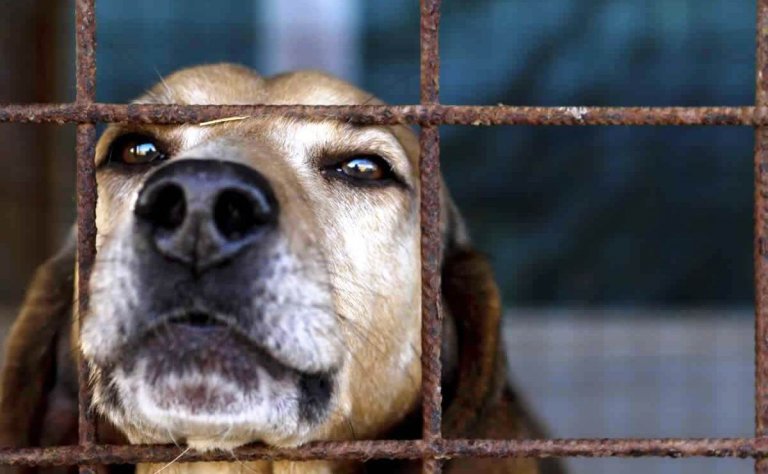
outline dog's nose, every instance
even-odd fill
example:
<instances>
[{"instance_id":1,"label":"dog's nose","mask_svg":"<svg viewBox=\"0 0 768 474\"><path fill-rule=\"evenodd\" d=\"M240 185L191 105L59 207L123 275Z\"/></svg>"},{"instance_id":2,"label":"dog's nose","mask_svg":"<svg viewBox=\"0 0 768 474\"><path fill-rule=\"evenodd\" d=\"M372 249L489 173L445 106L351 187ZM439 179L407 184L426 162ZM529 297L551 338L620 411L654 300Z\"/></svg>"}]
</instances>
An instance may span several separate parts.
<instances>
[{"instance_id":1,"label":"dog's nose","mask_svg":"<svg viewBox=\"0 0 768 474\"><path fill-rule=\"evenodd\" d=\"M257 242L267 229L276 225L278 214L278 207L273 191L266 178L255 170L242 164L216 160L187 159L173 162L159 169L148 178L140 191L135 208L135 214L148 239L162 255L182 263L199 272L214 266L226 263L241 251Z\"/></svg>"}]
</instances>

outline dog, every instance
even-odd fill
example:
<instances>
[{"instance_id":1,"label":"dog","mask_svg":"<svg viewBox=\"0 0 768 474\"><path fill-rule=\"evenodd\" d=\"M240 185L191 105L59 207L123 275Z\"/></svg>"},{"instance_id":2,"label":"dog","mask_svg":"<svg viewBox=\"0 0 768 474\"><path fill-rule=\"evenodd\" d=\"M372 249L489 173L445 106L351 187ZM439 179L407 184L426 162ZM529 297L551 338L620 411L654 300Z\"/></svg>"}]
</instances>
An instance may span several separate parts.
<instances>
[{"instance_id":1,"label":"dog","mask_svg":"<svg viewBox=\"0 0 768 474\"><path fill-rule=\"evenodd\" d=\"M82 359L87 367L101 443L183 443L196 450L231 449L254 441L287 448L318 440L420 438L421 312L418 139L406 126L361 126L338 120L300 119L272 115L234 118L198 124L170 125L112 124L97 142L97 256L90 280L89 310L80 321L72 319L76 283L73 236L60 252L37 270L7 342L0 405L0 446L51 446L77 443L77 365ZM472 247L460 216L444 185L441 194L443 345L444 436L450 438L542 438L543 431L508 384L499 338L500 299L488 261ZM342 105L381 102L351 85L321 72L302 71L265 78L243 66L220 64L183 69L164 79L135 102L143 104L287 104ZM136 472L291 473L420 472L419 461L338 462L238 461L229 463L138 464ZM555 463L530 459L458 459L445 462L445 473L521 473L560 472ZM131 472L134 467L112 466L112 472Z\"/></svg>"}]
</instances>

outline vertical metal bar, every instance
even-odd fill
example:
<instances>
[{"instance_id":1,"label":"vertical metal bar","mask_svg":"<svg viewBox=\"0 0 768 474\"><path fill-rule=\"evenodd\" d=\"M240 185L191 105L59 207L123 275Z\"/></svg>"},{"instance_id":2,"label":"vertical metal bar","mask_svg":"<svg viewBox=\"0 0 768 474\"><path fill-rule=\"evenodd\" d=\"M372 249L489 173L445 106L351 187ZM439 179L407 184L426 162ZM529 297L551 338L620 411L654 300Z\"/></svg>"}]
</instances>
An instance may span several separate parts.
<instances>
[{"instance_id":1,"label":"vertical metal bar","mask_svg":"<svg viewBox=\"0 0 768 474\"><path fill-rule=\"evenodd\" d=\"M88 284L95 255L95 240L96 236L95 213L97 196L94 158L96 131L94 123L82 123L77 126L76 148L77 158L77 307L77 323L80 324L87 311L89 299ZM96 36L95 0L76 0L76 102L80 104L90 104L95 102L96 62L95 56ZM92 445L96 439L96 423L90 405L91 395L88 383L88 371L86 363L81 358L78 369L79 389L79 443L84 446ZM80 473L92 473L95 469L90 466L80 466Z\"/></svg>"},{"instance_id":2,"label":"vertical metal bar","mask_svg":"<svg viewBox=\"0 0 768 474\"><path fill-rule=\"evenodd\" d=\"M86 313L89 301L88 285L91 269L95 256L95 212L96 194L93 176L94 171L93 160L95 146L96 130L93 124L78 124L76 141L77 153L77 253L78 257L77 268L77 320L80 324L80 316ZM86 363L81 360L79 366L79 444L89 444L95 442L95 421L90 408L90 395Z\"/></svg>"},{"instance_id":3,"label":"vertical metal bar","mask_svg":"<svg viewBox=\"0 0 768 474\"><path fill-rule=\"evenodd\" d=\"M91 103L95 101L96 68L96 33L95 0L76 0L76 101L82 103Z\"/></svg>"},{"instance_id":4,"label":"vertical metal bar","mask_svg":"<svg viewBox=\"0 0 768 474\"><path fill-rule=\"evenodd\" d=\"M440 203L439 144L439 132L436 125L422 128L420 137L421 215L422 306L422 386L423 408L423 438L426 443L431 444L441 439L442 400L441 389L441 340L442 318L440 306L440 287L441 281L440 268L441 258ZM441 461L424 458L423 473L441 473Z\"/></svg>"},{"instance_id":5,"label":"vertical metal bar","mask_svg":"<svg viewBox=\"0 0 768 474\"><path fill-rule=\"evenodd\" d=\"M420 70L421 74L420 91L420 103L426 105L439 103L439 71L440 67L439 48L439 25L441 0L420 0Z\"/></svg>"},{"instance_id":6,"label":"vertical metal bar","mask_svg":"<svg viewBox=\"0 0 768 474\"><path fill-rule=\"evenodd\" d=\"M420 183L421 233L422 297L422 385L423 407L423 438L426 444L432 444L441 439L442 400L440 383L441 371L441 336L442 322L440 308L440 266L441 262L440 203L439 130L436 124L422 127L420 138ZM421 81L420 88L421 104L436 104L439 100L439 59L438 36L441 0L420 0L420 13ZM442 464L441 460L424 458L423 473L440 473Z\"/></svg>"},{"instance_id":7,"label":"vertical metal bar","mask_svg":"<svg viewBox=\"0 0 768 474\"><path fill-rule=\"evenodd\" d=\"M755 360L756 364L755 375L755 437L765 437L768 433L768 127L757 127L755 135L754 171L755 175L755 202L754 206L755 232L754 256L755 264ZM756 108L758 114L765 112L768 102L768 0L757 0ZM755 464L755 473L768 474L768 458L757 458Z\"/></svg>"}]
</instances>

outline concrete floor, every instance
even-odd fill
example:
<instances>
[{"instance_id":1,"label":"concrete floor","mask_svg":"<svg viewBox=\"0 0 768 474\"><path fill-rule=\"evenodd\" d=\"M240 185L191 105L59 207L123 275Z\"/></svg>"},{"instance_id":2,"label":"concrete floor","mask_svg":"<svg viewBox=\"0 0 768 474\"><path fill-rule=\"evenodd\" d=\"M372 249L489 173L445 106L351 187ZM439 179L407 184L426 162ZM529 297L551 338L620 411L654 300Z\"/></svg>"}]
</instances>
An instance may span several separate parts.
<instances>
[{"instance_id":1,"label":"concrete floor","mask_svg":"<svg viewBox=\"0 0 768 474\"><path fill-rule=\"evenodd\" d=\"M754 331L750 311L599 311L579 310L532 311L518 310L509 313L504 326L511 377L549 428L551 437L750 437L753 431ZM572 459L567 462L572 474L603 473L684 473L688 474L752 472L752 460L650 459Z\"/></svg>"},{"instance_id":2,"label":"concrete floor","mask_svg":"<svg viewBox=\"0 0 768 474\"><path fill-rule=\"evenodd\" d=\"M753 419L753 323L750 311L728 310L724 311L530 310L510 310L504 328L511 378L549 428L552 437L738 437L751 435ZM572 474L618 473L629 474L653 473L670 474L749 473L753 467L750 460L672 459L569 459L567 463ZM0 334L5 335L15 309L0 307Z\"/></svg>"}]
</instances>

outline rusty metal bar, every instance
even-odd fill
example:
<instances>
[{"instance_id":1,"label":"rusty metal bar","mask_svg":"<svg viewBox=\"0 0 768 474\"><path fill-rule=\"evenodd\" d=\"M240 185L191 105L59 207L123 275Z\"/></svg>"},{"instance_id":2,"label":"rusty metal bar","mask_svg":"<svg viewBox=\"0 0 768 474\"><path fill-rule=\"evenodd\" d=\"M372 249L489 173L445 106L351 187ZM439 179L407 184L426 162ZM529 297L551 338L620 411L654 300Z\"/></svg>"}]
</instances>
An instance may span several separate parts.
<instances>
[{"instance_id":1,"label":"rusty metal bar","mask_svg":"<svg viewBox=\"0 0 768 474\"><path fill-rule=\"evenodd\" d=\"M441 281L440 268L442 259L440 219L439 130L435 125L422 128L420 136L420 169L421 241L422 325L422 382L423 438L428 443L441 438L442 403L441 388L441 341L442 319L440 304L440 289ZM436 473L440 471L436 460L425 460L425 472Z\"/></svg>"},{"instance_id":2,"label":"rusty metal bar","mask_svg":"<svg viewBox=\"0 0 768 474\"><path fill-rule=\"evenodd\" d=\"M716 107L587 107L575 106L551 107L429 105L360 105L338 106L276 105L167 105L153 104L64 103L60 104L0 104L0 122L40 123L105 122L174 124L185 123L199 123L227 117L258 117L266 115L281 115L299 118L339 119L361 124L468 125L478 126L523 125L591 126L599 125L670 126L718 125L723 126L751 126L768 125L768 106Z\"/></svg>"},{"instance_id":3,"label":"rusty metal bar","mask_svg":"<svg viewBox=\"0 0 768 474\"><path fill-rule=\"evenodd\" d=\"M442 248L440 217L441 202L440 198L439 127L431 124L422 127L420 135L420 166L419 171L420 189L421 247L421 308L422 322L421 326L422 398L423 424L422 438L425 443L431 444L441 440L442 408L441 379L441 341L442 319L440 299ZM436 105L439 101L439 40L440 0L420 0L420 101L422 105ZM424 457L422 471L426 474L437 474L442 472L443 459Z\"/></svg>"},{"instance_id":4,"label":"rusty metal bar","mask_svg":"<svg viewBox=\"0 0 768 474\"><path fill-rule=\"evenodd\" d=\"M440 67L439 44L439 29L441 0L420 0L420 104L439 104L439 73Z\"/></svg>"},{"instance_id":5,"label":"rusty metal bar","mask_svg":"<svg viewBox=\"0 0 768 474\"><path fill-rule=\"evenodd\" d=\"M95 256L95 206L96 200L94 156L95 151L96 130L94 124L80 124L77 129L76 145L77 153L77 248L78 261L77 266L78 274L77 295L78 301L77 306L78 324L82 315L87 311L89 298L87 281L89 281L91 269ZM79 443L88 444L95 442L95 424L90 404L90 393L88 384L87 367L84 361L80 359L79 366Z\"/></svg>"},{"instance_id":6,"label":"rusty metal bar","mask_svg":"<svg viewBox=\"0 0 768 474\"><path fill-rule=\"evenodd\" d=\"M756 129L754 162L755 184L754 223L755 303L755 437L765 440L768 433L768 128L761 127ZM768 0L757 0L757 24L756 41L757 45L756 84L756 108L764 108L768 106ZM768 459L762 458L755 461L755 472L759 474L768 474Z\"/></svg>"},{"instance_id":7,"label":"rusty metal bar","mask_svg":"<svg viewBox=\"0 0 768 474\"><path fill-rule=\"evenodd\" d=\"M90 103L95 102L96 72L96 33L95 0L76 0L76 101L80 103Z\"/></svg>"},{"instance_id":8,"label":"rusty metal bar","mask_svg":"<svg viewBox=\"0 0 768 474\"><path fill-rule=\"evenodd\" d=\"M592 458L615 457L663 457L680 458L687 457L748 458L768 455L768 440L760 438L675 439L566 439L544 440L496 440L444 439L428 444L420 440L404 441L361 441L312 443L300 448L282 449L260 445L237 448L233 452L217 451L205 453L190 451L179 457L181 448L171 445L102 445L12 449L0 448L0 465L22 465L31 466L72 465L80 463L109 464L148 462L167 462L177 458L181 462L224 461L265 459L270 460L308 460L327 459L368 460L377 458L418 460L426 455L442 459L461 458L499 458L518 457L537 458L560 457L588 457Z\"/></svg>"},{"instance_id":9,"label":"rusty metal bar","mask_svg":"<svg viewBox=\"0 0 768 474\"><path fill-rule=\"evenodd\" d=\"M96 129L94 123L80 123L77 127L76 145L77 167L77 323L81 324L83 315L87 312L89 298L88 285L96 251L95 246L96 233L95 214L97 196L94 158L96 138ZM96 35L95 0L76 0L75 6L76 28L76 103L81 107L95 102L96 70L96 60L95 55ZM88 382L88 372L86 363L81 357L78 366L78 402L79 414L78 421L79 443L86 448L92 446L96 441L96 422L91 407L91 394ZM79 465L80 474L93 473L96 468L89 465Z\"/></svg>"}]
</instances>

